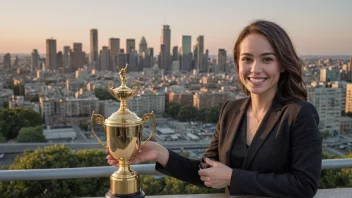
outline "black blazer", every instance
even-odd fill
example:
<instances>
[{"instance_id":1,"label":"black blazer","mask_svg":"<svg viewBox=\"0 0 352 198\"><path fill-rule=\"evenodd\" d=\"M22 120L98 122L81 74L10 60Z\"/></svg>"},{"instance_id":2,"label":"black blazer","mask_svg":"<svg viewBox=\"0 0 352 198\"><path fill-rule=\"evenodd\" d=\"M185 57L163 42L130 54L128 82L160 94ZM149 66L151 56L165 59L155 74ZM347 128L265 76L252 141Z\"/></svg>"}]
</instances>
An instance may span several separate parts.
<instances>
[{"instance_id":1,"label":"black blazer","mask_svg":"<svg viewBox=\"0 0 352 198\"><path fill-rule=\"evenodd\" d=\"M295 99L288 102L282 103L274 99L271 107L263 119L254 137L245 157L242 169L233 169L230 186L226 188L226 193L233 195L251 195L275 197L313 197L316 193L319 183L321 171L322 155L322 139L318 131L319 116L314 106L310 103L300 99ZM230 159L231 147L247 108L251 98L247 98L234 101L228 101L221 110L220 117L217 127L212 140L204 156L214 159L230 167ZM200 161L188 159L177 154L169 150L170 155L166 166L164 167L157 163L155 168L160 172L190 183L198 185L204 185L198 173Z\"/></svg>"}]
</instances>

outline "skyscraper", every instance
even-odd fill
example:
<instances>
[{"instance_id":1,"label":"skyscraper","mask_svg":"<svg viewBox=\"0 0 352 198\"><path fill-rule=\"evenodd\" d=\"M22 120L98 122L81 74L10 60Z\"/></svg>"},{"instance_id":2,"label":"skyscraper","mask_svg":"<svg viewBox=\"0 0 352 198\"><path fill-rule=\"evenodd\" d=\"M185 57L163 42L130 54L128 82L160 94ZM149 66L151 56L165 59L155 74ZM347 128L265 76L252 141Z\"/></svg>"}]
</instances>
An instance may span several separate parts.
<instances>
[{"instance_id":1,"label":"skyscraper","mask_svg":"<svg viewBox=\"0 0 352 198\"><path fill-rule=\"evenodd\" d=\"M38 49L33 49L32 53L31 54L31 70L34 71L35 69L39 69L40 67L40 56L37 50Z\"/></svg>"},{"instance_id":2,"label":"skyscraper","mask_svg":"<svg viewBox=\"0 0 352 198\"><path fill-rule=\"evenodd\" d=\"M170 56L171 44L171 33L170 26L168 25L163 25L163 27L161 33L161 38L160 57L160 68L163 69L165 70L163 71L170 71L171 69L171 60ZM165 46L162 46L163 45Z\"/></svg>"},{"instance_id":3,"label":"skyscraper","mask_svg":"<svg viewBox=\"0 0 352 198\"><path fill-rule=\"evenodd\" d=\"M172 57L172 61L178 61L179 60L178 47L179 46L174 46L173 49Z\"/></svg>"},{"instance_id":4,"label":"skyscraper","mask_svg":"<svg viewBox=\"0 0 352 198\"><path fill-rule=\"evenodd\" d=\"M102 50L100 52L100 66L101 70L110 70L110 51L108 47L107 46L103 46Z\"/></svg>"},{"instance_id":5,"label":"skyscraper","mask_svg":"<svg viewBox=\"0 0 352 198\"><path fill-rule=\"evenodd\" d=\"M192 65L191 67L192 61L191 44L191 36L183 35L181 36L179 52L180 60L180 70L183 71L191 71L192 69Z\"/></svg>"},{"instance_id":6,"label":"skyscraper","mask_svg":"<svg viewBox=\"0 0 352 198\"><path fill-rule=\"evenodd\" d=\"M118 57L118 65L117 65L120 69L125 67L127 62L126 54L124 53L124 49L120 49L120 51Z\"/></svg>"},{"instance_id":7,"label":"skyscraper","mask_svg":"<svg viewBox=\"0 0 352 198\"><path fill-rule=\"evenodd\" d=\"M82 43L74 43L73 46L73 57L70 58L73 59L72 71L74 71L81 67L83 67L84 61L84 54L82 50Z\"/></svg>"},{"instance_id":8,"label":"skyscraper","mask_svg":"<svg viewBox=\"0 0 352 198\"><path fill-rule=\"evenodd\" d=\"M63 67L69 67L69 58L70 46L64 46L63 51Z\"/></svg>"},{"instance_id":9,"label":"skyscraper","mask_svg":"<svg viewBox=\"0 0 352 198\"><path fill-rule=\"evenodd\" d=\"M200 72L206 72L206 68L205 68L203 63L204 57L203 59L204 51L204 37L205 36L201 35L197 37L197 50L196 65L196 69Z\"/></svg>"},{"instance_id":10,"label":"skyscraper","mask_svg":"<svg viewBox=\"0 0 352 198\"><path fill-rule=\"evenodd\" d=\"M120 50L120 39L118 38L110 38L109 41L109 47L111 55L114 56L118 55Z\"/></svg>"},{"instance_id":11,"label":"skyscraper","mask_svg":"<svg viewBox=\"0 0 352 198\"><path fill-rule=\"evenodd\" d=\"M60 50L57 54L57 69L59 69L63 67L63 54Z\"/></svg>"},{"instance_id":12,"label":"skyscraper","mask_svg":"<svg viewBox=\"0 0 352 198\"><path fill-rule=\"evenodd\" d=\"M132 49L129 55L129 71L139 71L139 68L137 67L138 63L138 54L136 50L134 49Z\"/></svg>"},{"instance_id":13,"label":"skyscraper","mask_svg":"<svg viewBox=\"0 0 352 198\"><path fill-rule=\"evenodd\" d=\"M8 53L4 55L4 68L11 68L11 55Z\"/></svg>"},{"instance_id":14,"label":"skyscraper","mask_svg":"<svg viewBox=\"0 0 352 198\"><path fill-rule=\"evenodd\" d=\"M140 57L142 57L144 52L145 55L149 54L148 53L148 46L145 38L144 35L141 39L139 46L139 52L138 52Z\"/></svg>"},{"instance_id":15,"label":"skyscraper","mask_svg":"<svg viewBox=\"0 0 352 198\"><path fill-rule=\"evenodd\" d=\"M218 52L217 65L218 63L219 72L223 72L222 73L226 72L226 56L227 58L226 50L224 49L219 49Z\"/></svg>"},{"instance_id":16,"label":"skyscraper","mask_svg":"<svg viewBox=\"0 0 352 198\"><path fill-rule=\"evenodd\" d=\"M91 29L90 32L90 63L95 62L97 62L98 58L98 30L96 29Z\"/></svg>"},{"instance_id":17,"label":"skyscraper","mask_svg":"<svg viewBox=\"0 0 352 198\"><path fill-rule=\"evenodd\" d=\"M137 71L142 71L144 67L145 68L150 68L151 66L151 62L150 60L151 58L148 52L148 46L145 37L143 36L139 44L139 50L138 54L139 58L138 67Z\"/></svg>"},{"instance_id":18,"label":"skyscraper","mask_svg":"<svg viewBox=\"0 0 352 198\"><path fill-rule=\"evenodd\" d=\"M130 54L133 49L136 49L135 44L135 39L126 39L126 54Z\"/></svg>"},{"instance_id":19,"label":"skyscraper","mask_svg":"<svg viewBox=\"0 0 352 198\"><path fill-rule=\"evenodd\" d=\"M154 48L148 48L148 54L150 58L150 67L153 67L155 63L154 60Z\"/></svg>"},{"instance_id":20,"label":"skyscraper","mask_svg":"<svg viewBox=\"0 0 352 198\"><path fill-rule=\"evenodd\" d=\"M46 69L52 70L56 70L57 68L57 55L56 40L54 39L47 39L46 42Z\"/></svg>"},{"instance_id":21,"label":"skyscraper","mask_svg":"<svg viewBox=\"0 0 352 198\"><path fill-rule=\"evenodd\" d=\"M347 77L346 81L351 82L352 80L352 59L350 59L348 63L347 70Z\"/></svg>"}]
</instances>

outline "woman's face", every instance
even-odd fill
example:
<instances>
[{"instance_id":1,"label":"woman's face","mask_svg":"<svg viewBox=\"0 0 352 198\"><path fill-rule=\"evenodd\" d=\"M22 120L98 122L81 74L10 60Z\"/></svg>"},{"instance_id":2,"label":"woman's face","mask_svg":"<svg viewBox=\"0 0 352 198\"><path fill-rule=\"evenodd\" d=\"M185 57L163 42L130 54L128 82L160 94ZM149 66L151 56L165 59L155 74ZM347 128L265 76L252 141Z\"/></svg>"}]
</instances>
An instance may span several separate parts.
<instances>
[{"instance_id":1,"label":"woman's face","mask_svg":"<svg viewBox=\"0 0 352 198\"><path fill-rule=\"evenodd\" d=\"M244 86L248 89L251 94L263 95L270 95L274 96L276 94L278 82L282 70L276 55L273 48L267 39L263 35L257 34L250 34L240 43L240 52L238 64L239 64L239 77Z\"/></svg>"}]
</instances>

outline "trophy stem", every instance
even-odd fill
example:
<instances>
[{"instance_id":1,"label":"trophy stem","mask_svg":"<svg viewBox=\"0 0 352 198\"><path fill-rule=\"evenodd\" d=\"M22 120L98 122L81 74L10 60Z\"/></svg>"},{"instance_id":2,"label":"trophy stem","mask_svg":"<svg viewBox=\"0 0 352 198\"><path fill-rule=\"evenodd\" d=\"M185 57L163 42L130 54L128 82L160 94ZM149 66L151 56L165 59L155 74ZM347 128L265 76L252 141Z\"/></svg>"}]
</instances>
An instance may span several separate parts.
<instances>
[{"instance_id":1,"label":"trophy stem","mask_svg":"<svg viewBox=\"0 0 352 198\"><path fill-rule=\"evenodd\" d=\"M120 109L118 110L125 111L127 110L127 107L126 100L121 100L120 103L121 101L120 105Z\"/></svg>"}]
</instances>

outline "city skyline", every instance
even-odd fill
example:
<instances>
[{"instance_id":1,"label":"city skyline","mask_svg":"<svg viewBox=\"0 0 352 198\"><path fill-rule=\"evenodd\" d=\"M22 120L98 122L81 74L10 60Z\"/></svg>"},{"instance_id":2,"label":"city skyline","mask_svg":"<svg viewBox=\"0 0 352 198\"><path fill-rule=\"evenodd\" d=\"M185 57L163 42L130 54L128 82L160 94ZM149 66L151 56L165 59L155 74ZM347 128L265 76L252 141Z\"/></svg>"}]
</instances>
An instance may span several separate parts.
<instances>
[{"instance_id":1,"label":"city skyline","mask_svg":"<svg viewBox=\"0 0 352 198\"><path fill-rule=\"evenodd\" d=\"M2 31L0 39L0 53L24 53L29 54L36 48L40 54L45 54L46 40L52 38L57 40L57 51L63 51L63 46L73 46L73 43L82 43L83 51L90 53L90 29L98 29L98 51L104 46L109 46L109 38L119 38L122 49L126 44L126 39L133 38L138 45L143 35L149 47L154 48L154 53L158 54L160 50L160 31L163 25L170 25L171 33L171 47L180 45L180 39L182 35L189 35L192 39L192 49L196 42L197 36L204 35L204 50L209 48L209 54L216 55L219 49L224 49L231 55L233 45L241 29L251 22L257 19L264 19L276 22L287 31L295 46L299 55L352 55L352 28L349 24L348 18L352 18L352 13L348 9L352 7L352 3L346 0L330 1L311 1L300 4L296 2L283 2L275 0L268 1L264 4L258 1L246 2L236 2L228 0L218 1L195 1L191 4L187 1L167 2L156 0L149 3L141 1L128 2L122 1L110 1L98 2L90 1L65 3L65 0L58 3L42 1L30 2L14 0L1 3L7 8L0 15L2 19Z\"/></svg>"}]
</instances>

